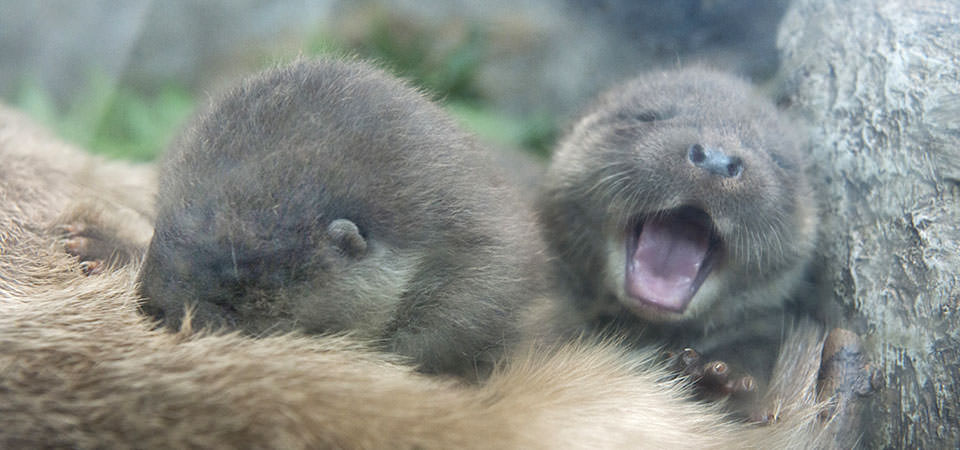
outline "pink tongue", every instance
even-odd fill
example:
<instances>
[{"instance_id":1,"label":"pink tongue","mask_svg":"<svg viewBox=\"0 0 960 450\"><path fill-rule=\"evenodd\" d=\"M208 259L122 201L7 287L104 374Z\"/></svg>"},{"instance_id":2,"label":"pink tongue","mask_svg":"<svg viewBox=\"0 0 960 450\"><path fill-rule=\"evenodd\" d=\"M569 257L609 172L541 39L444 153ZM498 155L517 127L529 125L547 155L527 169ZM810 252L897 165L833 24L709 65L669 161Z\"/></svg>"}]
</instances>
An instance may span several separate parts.
<instances>
[{"instance_id":1,"label":"pink tongue","mask_svg":"<svg viewBox=\"0 0 960 450\"><path fill-rule=\"evenodd\" d=\"M709 233L696 224L686 221L666 219L667 220L650 220L643 224L642 229L637 241L637 247L627 264L626 288L629 295L650 304L656 305L669 310L680 312L684 310L696 291L695 280L705 259L709 244Z\"/></svg>"}]
</instances>

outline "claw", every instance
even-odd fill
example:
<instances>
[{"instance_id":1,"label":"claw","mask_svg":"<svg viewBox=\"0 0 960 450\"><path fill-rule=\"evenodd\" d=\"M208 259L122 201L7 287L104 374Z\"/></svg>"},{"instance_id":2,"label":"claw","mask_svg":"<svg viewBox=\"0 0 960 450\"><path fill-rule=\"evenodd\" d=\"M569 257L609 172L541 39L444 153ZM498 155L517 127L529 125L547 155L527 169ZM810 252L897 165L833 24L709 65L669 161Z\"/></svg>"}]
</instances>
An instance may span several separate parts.
<instances>
[{"instance_id":1,"label":"claw","mask_svg":"<svg viewBox=\"0 0 960 450\"><path fill-rule=\"evenodd\" d=\"M90 261L84 261L80 263L81 271L86 275L95 275L100 273L104 270L104 265L103 261L99 260L92 260Z\"/></svg>"},{"instance_id":2,"label":"claw","mask_svg":"<svg viewBox=\"0 0 960 450\"><path fill-rule=\"evenodd\" d=\"M738 395L755 392L758 390L756 381L751 375L746 375L736 379L728 381L724 387L727 392L733 395Z\"/></svg>"},{"instance_id":3,"label":"claw","mask_svg":"<svg viewBox=\"0 0 960 450\"><path fill-rule=\"evenodd\" d=\"M62 240L62 241L65 248L68 253L74 256L81 256L88 252L90 245L89 239L83 237L75 236Z\"/></svg>"},{"instance_id":4,"label":"claw","mask_svg":"<svg viewBox=\"0 0 960 450\"><path fill-rule=\"evenodd\" d=\"M704 381L713 385L722 386L726 384L728 376L729 368L726 363L719 361L713 361L704 365L703 376Z\"/></svg>"},{"instance_id":5,"label":"claw","mask_svg":"<svg viewBox=\"0 0 960 450\"><path fill-rule=\"evenodd\" d=\"M680 369L684 374L693 376L700 379L703 375L703 366L700 365L701 356L698 352L691 348L685 348L680 355L679 361L681 365Z\"/></svg>"},{"instance_id":6,"label":"claw","mask_svg":"<svg viewBox=\"0 0 960 450\"><path fill-rule=\"evenodd\" d=\"M740 396L758 391L757 381L750 375L733 376L735 372L725 361L716 360L703 363L703 358L701 354L692 348L685 348L678 354L669 351L664 353L665 357L672 362L672 368L681 374L689 377L697 387L698 394L702 399L715 400L729 395Z\"/></svg>"},{"instance_id":7,"label":"claw","mask_svg":"<svg viewBox=\"0 0 960 450\"><path fill-rule=\"evenodd\" d=\"M72 223L58 226L57 229L63 233L70 236L74 236L82 234L86 232L87 228L85 224L81 223Z\"/></svg>"},{"instance_id":8,"label":"claw","mask_svg":"<svg viewBox=\"0 0 960 450\"><path fill-rule=\"evenodd\" d=\"M66 253L78 258L82 272L87 275L94 275L99 274L106 270L108 262L115 263L123 260L122 255L118 256L118 250L115 243L107 240L99 231L82 222L75 222L57 226L56 230L62 237L58 242L62 245Z\"/></svg>"},{"instance_id":9,"label":"claw","mask_svg":"<svg viewBox=\"0 0 960 450\"><path fill-rule=\"evenodd\" d=\"M749 419L751 422L756 423L760 425L768 425L774 423L776 419L775 415L771 411L767 410L760 410L750 414Z\"/></svg>"}]
</instances>

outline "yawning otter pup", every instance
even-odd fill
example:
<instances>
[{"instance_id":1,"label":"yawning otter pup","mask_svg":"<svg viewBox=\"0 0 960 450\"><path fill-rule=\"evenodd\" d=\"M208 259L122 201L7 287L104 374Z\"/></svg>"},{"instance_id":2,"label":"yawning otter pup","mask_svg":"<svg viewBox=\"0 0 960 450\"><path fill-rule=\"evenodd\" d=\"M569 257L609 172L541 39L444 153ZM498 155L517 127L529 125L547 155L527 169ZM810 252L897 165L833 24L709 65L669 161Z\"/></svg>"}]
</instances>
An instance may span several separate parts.
<instances>
[{"instance_id":1,"label":"yawning otter pup","mask_svg":"<svg viewBox=\"0 0 960 450\"><path fill-rule=\"evenodd\" d=\"M741 360L742 347L726 345L744 339L754 344L757 338L779 339L784 319L762 315L781 312L786 300L801 285L814 245L818 220L811 190L805 177L801 147L792 126L771 103L753 92L749 85L731 76L700 68L645 75L610 90L578 121L556 150L539 203L546 237L557 257L559 273L579 300L578 309L597 323L645 324L641 328L657 338L672 338L675 344L710 351L726 348L734 353L716 356ZM768 368L771 357L760 368Z\"/></svg>"}]
</instances>

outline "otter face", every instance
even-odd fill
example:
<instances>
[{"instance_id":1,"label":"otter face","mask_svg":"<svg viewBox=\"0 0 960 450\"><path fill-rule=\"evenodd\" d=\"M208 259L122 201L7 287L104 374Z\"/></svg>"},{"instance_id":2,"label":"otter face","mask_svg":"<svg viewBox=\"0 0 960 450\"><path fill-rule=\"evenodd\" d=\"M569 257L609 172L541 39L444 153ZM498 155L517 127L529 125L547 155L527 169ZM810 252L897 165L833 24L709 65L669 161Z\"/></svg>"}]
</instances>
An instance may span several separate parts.
<instances>
[{"instance_id":1,"label":"otter face","mask_svg":"<svg viewBox=\"0 0 960 450\"><path fill-rule=\"evenodd\" d=\"M549 241L587 294L595 298L611 295L636 315L651 321L697 320L722 308L742 309L784 299L786 279L792 279L811 253L816 219L796 142L773 106L751 93L748 86L727 76L703 71L686 71L634 80L606 95L574 128L554 156L541 206Z\"/></svg>"},{"instance_id":2,"label":"otter face","mask_svg":"<svg viewBox=\"0 0 960 450\"><path fill-rule=\"evenodd\" d=\"M146 299L142 310L177 327L186 308L192 308L194 327L234 328L255 334L301 329L310 332L349 330L372 335L389 320L415 263L400 252L366 238L355 223L345 218L334 219L325 226L317 224L318 233L270 233L257 226L266 222L251 210L232 210L228 222L189 206L174 214L169 214L156 227L158 238L153 240L140 273L141 292Z\"/></svg>"}]
</instances>

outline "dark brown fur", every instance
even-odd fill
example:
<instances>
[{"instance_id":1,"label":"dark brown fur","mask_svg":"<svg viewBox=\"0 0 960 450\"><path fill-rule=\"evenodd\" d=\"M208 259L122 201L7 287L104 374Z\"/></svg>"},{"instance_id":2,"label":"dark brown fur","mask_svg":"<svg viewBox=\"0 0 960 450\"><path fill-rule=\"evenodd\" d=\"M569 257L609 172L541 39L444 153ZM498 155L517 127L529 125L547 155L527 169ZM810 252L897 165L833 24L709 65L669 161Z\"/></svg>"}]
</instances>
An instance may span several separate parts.
<instances>
[{"instance_id":1,"label":"dark brown fur","mask_svg":"<svg viewBox=\"0 0 960 450\"><path fill-rule=\"evenodd\" d=\"M790 321L784 314L785 303L803 287L806 266L813 249L818 220L812 194L805 178L801 145L792 125L768 101L755 94L749 85L728 75L696 68L645 75L616 87L600 97L560 143L547 174L539 204L546 237L557 258L559 279L567 281L582 314L596 325L643 331L658 340L666 339L677 347L693 346L726 360L759 359L748 364L751 370L768 372L783 337L783 326ZM628 291L627 266L640 234L651 221L663 221L662 229L685 229L690 222L711 246L703 265L712 262L712 269L687 306L673 310L642 300ZM703 161L705 151L721 159L724 164L709 166Z\"/></svg>"}]
</instances>

